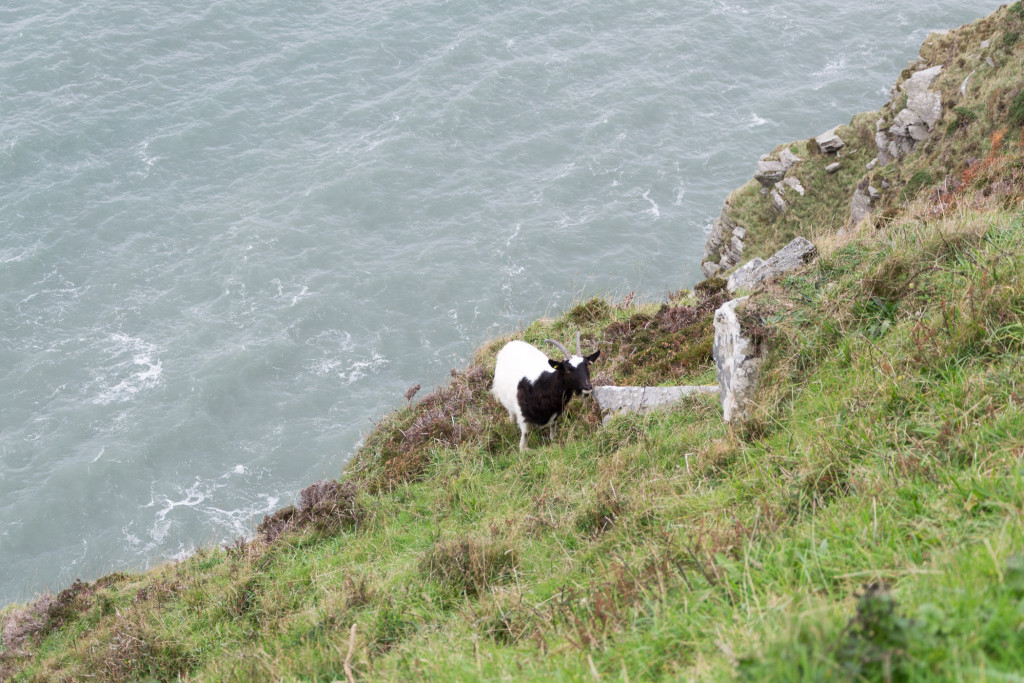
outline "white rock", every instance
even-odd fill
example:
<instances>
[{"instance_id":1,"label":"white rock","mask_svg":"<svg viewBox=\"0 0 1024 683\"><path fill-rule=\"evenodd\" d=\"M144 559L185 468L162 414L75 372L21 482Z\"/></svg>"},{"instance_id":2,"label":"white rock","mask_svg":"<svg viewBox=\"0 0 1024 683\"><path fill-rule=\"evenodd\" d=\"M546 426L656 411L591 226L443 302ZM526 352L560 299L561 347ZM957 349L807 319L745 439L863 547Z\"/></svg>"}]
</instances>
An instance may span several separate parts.
<instances>
[{"instance_id":1,"label":"white rock","mask_svg":"<svg viewBox=\"0 0 1024 683\"><path fill-rule=\"evenodd\" d=\"M827 173L831 174L835 173L840 170L841 166L841 162L834 162L828 165L827 165L825 169Z\"/></svg>"},{"instance_id":2,"label":"white rock","mask_svg":"<svg viewBox=\"0 0 1024 683\"><path fill-rule=\"evenodd\" d=\"M808 240L802 237L797 237L767 260L755 258L745 264L730 276L727 282L727 289L731 295L740 290L753 291L760 287L763 283L787 273L801 268L813 260L817 253L816 247Z\"/></svg>"},{"instance_id":3,"label":"white rock","mask_svg":"<svg viewBox=\"0 0 1024 683\"><path fill-rule=\"evenodd\" d=\"M805 196L805 189L797 178L791 176L787 176L783 181L784 185L789 187L796 191L800 196Z\"/></svg>"},{"instance_id":4,"label":"white rock","mask_svg":"<svg viewBox=\"0 0 1024 683\"><path fill-rule=\"evenodd\" d=\"M779 160L787 172L792 168L803 160L801 159L788 148L783 148L779 154Z\"/></svg>"},{"instance_id":5,"label":"white rock","mask_svg":"<svg viewBox=\"0 0 1024 683\"><path fill-rule=\"evenodd\" d=\"M715 336L713 346L713 354L716 364L716 375L719 385L719 395L723 409L723 417L726 422L744 419L750 415L751 403L757 388L758 377L762 360L758 355L756 346L743 332L736 313L736 307L747 301L749 297L743 297L726 303L716 311L714 319Z\"/></svg>"},{"instance_id":6,"label":"white rock","mask_svg":"<svg viewBox=\"0 0 1024 683\"><path fill-rule=\"evenodd\" d=\"M603 386L594 387L593 395L601 410L606 413L604 421L608 421L614 413L625 412L648 412L657 408L673 405L688 397L701 394L713 393L719 390L718 385L688 385L671 387Z\"/></svg>"},{"instance_id":7,"label":"white rock","mask_svg":"<svg viewBox=\"0 0 1024 683\"><path fill-rule=\"evenodd\" d=\"M780 214L784 212L789 208L781 193L777 189L773 189L770 194L772 208L775 212Z\"/></svg>"}]
</instances>

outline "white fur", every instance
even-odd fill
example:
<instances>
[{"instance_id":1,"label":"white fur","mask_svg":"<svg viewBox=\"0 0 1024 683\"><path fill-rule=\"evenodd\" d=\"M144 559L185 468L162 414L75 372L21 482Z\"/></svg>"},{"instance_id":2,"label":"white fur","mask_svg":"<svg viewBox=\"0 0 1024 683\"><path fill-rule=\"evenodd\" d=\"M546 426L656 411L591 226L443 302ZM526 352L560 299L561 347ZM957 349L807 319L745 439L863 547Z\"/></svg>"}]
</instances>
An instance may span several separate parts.
<instances>
[{"instance_id":1,"label":"white fur","mask_svg":"<svg viewBox=\"0 0 1024 683\"><path fill-rule=\"evenodd\" d=\"M516 340L508 343L498 353L491 393L508 411L512 420L519 426L521 432L520 451L525 450L527 437L530 427L523 416L518 400L518 386L523 377L533 383L544 372L552 371L547 355L535 347L523 341ZM552 433L554 428L554 419L548 425Z\"/></svg>"}]
</instances>

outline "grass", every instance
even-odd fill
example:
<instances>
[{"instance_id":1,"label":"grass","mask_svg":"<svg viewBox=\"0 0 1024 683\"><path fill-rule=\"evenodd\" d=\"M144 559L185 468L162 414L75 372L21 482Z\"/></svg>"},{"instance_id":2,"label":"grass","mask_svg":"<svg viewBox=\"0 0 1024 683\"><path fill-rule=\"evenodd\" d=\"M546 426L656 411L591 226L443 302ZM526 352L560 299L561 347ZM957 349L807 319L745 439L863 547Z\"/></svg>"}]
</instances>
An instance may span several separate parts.
<instances>
[{"instance_id":1,"label":"grass","mask_svg":"<svg viewBox=\"0 0 1024 683\"><path fill-rule=\"evenodd\" d=\"M97 671L110 680L346 680L346 667L357 680L613 679L792 680L949 680L1010 675L1024 667L1021 602L1024 597L1024 367L1024 227L1017 212L996 210L926 221L911 219L830 245L811 269L753 297L761 320L772 328L758 410L750 424L728 428L714 397L697 397L675 410L619 417L599 429L588 406L577 402L554 443L542 439L521 456L508 417L491 413L469 369L438 391L381 423L344 484L311 486L291 513L275 516L259 537L138 575L117 575L76 587L14 653L10 645L0 660L11 680L83 679ZM378 485L388 461L374 440L396 424L411 424L446 401L461 400L482 428L428 441L416 472ZM586 339L616 339L608 331L640 314L656 319L658 308L626 309L585 302L556 320L536 323L523 336L540 338L582 323ZM494 348L481 349L481 368Z\"/></svg>"},{"instance_id":2,"label":"grass","mask_svg":"<svg viewBox=\"0 0 1024 683\"><path fill-rule=\"evenodd\" d=\"M811 266L752 296L743 315L759 332L764 362L755 409L745 424L724 425L716 396L695 396L671 410L616 417L604 426L591 401L574 400L553 441L540 429L524 455L518 452L518 431L487 393L495 355L506 339L492 340L449 383L381 420L340 482L318 482L301 493L297 504L266 518L256 536L139 574L116 574L1 612L0 679L16 681L487 680L1016 680L1024 666L1024 258L1019 140L1005 124L1016 94L1001 92L949 140L914 152L892 177L886 219L818 237L819 257ZM538 345L547 337L569 342L579 329L584 350L601 349L594 380L619 384L711 381L710 318L723 297L721 279L675 293L666 304L635 305L591 299L515 335ZM924 52L956 59L1024 17L1017 2L958 36L931 38ZM1007 70L1019 47L992 40L995 61ZM794 208L776 227L817 219ZM919 171L932 175L902 200L899 195ZM932 164L946 153L957 187ZM985 149L969 163L958 156L976 144ZM836 188L861 177L839 171Z\"/></svg>"}]
</instances>

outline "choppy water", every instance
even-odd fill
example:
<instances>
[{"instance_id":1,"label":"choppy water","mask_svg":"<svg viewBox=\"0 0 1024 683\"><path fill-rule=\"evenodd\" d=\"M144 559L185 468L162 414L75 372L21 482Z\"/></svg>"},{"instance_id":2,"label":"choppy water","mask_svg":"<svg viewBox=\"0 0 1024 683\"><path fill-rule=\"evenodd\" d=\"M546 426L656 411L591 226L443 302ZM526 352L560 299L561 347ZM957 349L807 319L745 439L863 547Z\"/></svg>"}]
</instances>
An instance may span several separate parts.
<instances>
[{"instance_id":1,"label":"choppy water","mask_svg":"<svg viewBox=\"0 0 1024 683\"><path fill-rule=\"evenodd\" d=\"M655 298L696 281L705 230L728 192L751 176L756 158L776 144L821 132L883 102L889 86L931 29L950 28L993 11L999 2L954 0L838 2L679 0L481 3L465 0L295 3L227 0L204 3L17 1L0 8L0 557L0 604L117 569L134 569L241 535L315 479L339 475L361 435L416 382L435 387L485 339L594 292Z\"/></svg>"}]
</instances>

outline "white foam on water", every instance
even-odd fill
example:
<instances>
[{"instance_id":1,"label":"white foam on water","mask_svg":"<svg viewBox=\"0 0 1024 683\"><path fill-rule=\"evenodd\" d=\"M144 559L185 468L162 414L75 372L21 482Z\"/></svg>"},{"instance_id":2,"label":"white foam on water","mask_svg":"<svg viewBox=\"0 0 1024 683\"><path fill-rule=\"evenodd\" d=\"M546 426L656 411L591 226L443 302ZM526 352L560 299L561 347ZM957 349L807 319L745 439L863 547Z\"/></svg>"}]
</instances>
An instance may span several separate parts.
<instances>
[{"instance_id":1,"label":"white foam on water","mask_svg":"<svg viewBox=\"0 0 1024 683\"><path fill-rule=\"evenodd\" d=\"M344 371L337 373L340 380L346 385L352 385L370 374L375 374L388 364L388 359L374 351L369 359L351 362Z\"/></svg>"},{"instance_id":2,"label":"white foam on water","mask_svg":"<svg viewBox=\"0 0 1024 683\"><path fill-rule=\"evenodd\" d=\"M642 194L642 198L646 200L651 205L647 212L657 221L660 217L660 208L656 201L650 198L650 188Z\"/></svg>"},{"instance_id":3,"label":"white foam on water","mask_svg":"<svg viewBox=\"0 0 1024 683\"><path fill-rule=\"evenodd\" d=\"M96 378L96 384L100 385L99 395L92 399L92 404L105 405L133 400L137 394L160 384L163 367L162 362L156 357L158 350L156 346L136 337L123 334L112 334L109 340L114 343L110 349L113 353L114 367L109 370L109 375ZM130 358L124 359L127 354Z\"/></svg>"}]
</instances>

